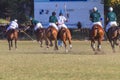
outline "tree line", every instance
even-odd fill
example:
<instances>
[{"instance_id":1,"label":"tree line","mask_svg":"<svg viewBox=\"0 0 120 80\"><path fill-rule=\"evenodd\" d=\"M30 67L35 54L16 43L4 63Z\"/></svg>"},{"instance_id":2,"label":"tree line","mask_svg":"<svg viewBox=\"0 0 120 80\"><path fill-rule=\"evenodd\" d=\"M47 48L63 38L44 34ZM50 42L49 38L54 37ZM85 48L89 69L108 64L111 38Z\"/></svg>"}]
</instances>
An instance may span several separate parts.
<instances>
[{"instance_id":1,"label":"tree line","mask_svg":"<svg viewBox=\"0 0 120 80\"><path fill-rule=\"evenodd\" d=\"M28 21L29 17L32 16L33 17L34 7L33 3L34 5L33 0L0 0L0 18L6 19L9 20L16 19L14 18L19 19L17 20L21 23L25 23L24 22Z\"/></svg>"},{"instance_id":2,"label":"tree line","mask_svg":"<svg viewBox=\"0 0 120 80\"><path fill-rule=\"evenodd\" d=\"M110 6L113 7L115 14L116 12L117 17L117 21L120 25L120 0L104 0L104 9L105 21L106 19L106 14L107 16L108 9Z\"/></svg>"},{"instance_id":3,"label":"tree line","mask_svg":"<svg viewBox=\"0 0 120 80\"><path fill-rule=\"evenodd\" d=\"M34 13L34 0L0 0L0 18L11 20L17 18L20 23L24 23L28 21L29 19L29 17L33 17ZM120 0L101 0L104 4L105 19L106 21L106 16L109 6L112 6L113 7L115 12L117 15L117 21L120 25Z\"/></svg>"}]
</instances>

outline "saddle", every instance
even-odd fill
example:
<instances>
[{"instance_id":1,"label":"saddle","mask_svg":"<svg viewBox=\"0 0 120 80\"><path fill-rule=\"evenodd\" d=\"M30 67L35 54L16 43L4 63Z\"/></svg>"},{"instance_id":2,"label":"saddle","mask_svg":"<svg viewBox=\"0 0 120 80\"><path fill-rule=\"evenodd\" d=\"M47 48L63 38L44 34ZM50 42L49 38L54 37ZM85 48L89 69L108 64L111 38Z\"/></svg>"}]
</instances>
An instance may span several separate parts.
<instances>
[{"instance_id":1,"label":"saddle","mask_svg":"<svg viewBox=\"0 0 120 80\"><path fill-rule=\"evenodd\" d=\"M6 34L10 34L15 32L17 30L15 29L11 29L7 31Z\"/></svg>"}]
</instances>

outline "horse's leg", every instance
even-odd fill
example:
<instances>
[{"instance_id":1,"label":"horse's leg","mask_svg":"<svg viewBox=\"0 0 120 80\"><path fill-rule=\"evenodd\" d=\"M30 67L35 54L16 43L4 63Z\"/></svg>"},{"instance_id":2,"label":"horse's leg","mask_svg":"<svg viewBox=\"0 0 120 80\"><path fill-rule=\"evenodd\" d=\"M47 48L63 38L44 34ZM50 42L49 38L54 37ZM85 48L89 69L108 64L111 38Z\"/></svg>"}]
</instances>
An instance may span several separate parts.
<instances>
[{"instance_id":1,"label":"horse's leg","mask_svg":"<svg viewBox=\"0 0 120 80\"><path fill-rule=\"evenodd\" d=\"M44 35L45 45L46 43L47 48L49 48L49 42L47 41L49 41L46 35Z\"/></svg>"},{"instance_id":2,"label":"horse's leg","mask_svg":"<svg viewBox=\"0 0 120 80\"><path fill-rule=\"evenodd\" d=\"M102 40L100 39L98 39L98 46L97 47L98 51L101 51L101 44Z\"/></svg>"},{"instance_id":3,"label":"horse's leg","mask_svg":"<svg viewBox=\"0 0 120 80\"><path fill-rule=\"evenodd\" d=\"M9 50L11 50L11 42L12 41L8 40Z\"/></svg>"},{"instance_id":4,"label":"horse's leg","mask_svg":"<svg viewBox=\"0 0 120 80\"><path fill-rule=\"evenodd\" d=\"M43 44L43 40L41 38L40 40L41 44L40 43L40 47L44 47L42 45Z\"/></svg>"},{"instance_id":5,"label":"horse's leg","mask_svg":"<svg viewBox=\"0 0 120 80\"><path fill-rule=\"evenodd\" d=\"M17 49L17 39L15 39L15 49Z\"/></svg>"},{"instance_id":6,"label":"horse's leg","mask_svg":"<svg viewBox=\"0 0 120 80\"><path fill-rule=\"evenodd\" d=\"M13 47L13 41L11 39L10 44L11 42L11 47Z\"/></svg>"},{"instance_id":7,"label":"horse's leg","mask_svg":"<svg viewBox=\"0 0 120 80\"><path fill-rule=\"evenodd\" d=\"M110 40L109 39L113 52L115 52L114 41Z\"/></svg>"},{"instance_id":8,"label":"horse's leg","mask_svg":"<svg viewBox=\"0 0 120 80\"><path fill-rule=\"evenodd\" d=\"M113 40L113 50L114 54L116 51L115 50L116 40Z\"/></svg>"},{"instance_id":9,"label":"horse's leg","mask_svg":"<svg viewBox=\"0 0 120 80\"><path fill-rule=\"evenodd\" d=\"M71 40L72 39L68 38L69 44L70 49L72 49L72 45Z\"/></svg>"},{"instance_id":10,"label":"horse's leg","mask_svg":"<svg viewBox=\"0 0 120 80\"><path fill-rule=\"evenodd\" d=\"M50 41L50 45L52 48L53 44L51 38L49 41Z\"/></svg>"},{"instance_id":11,"label":"horse's leg","mask_svg":"<svg viewBox=\"0 0 120 80\"><path fill-rule=\"evenodd\" d=\"M93 50L94 52L95 50L95 41L93 40L91 40L91 46Z\"/></svg>"},{"instance_id":12,"label":"horse's leg","mask_svg":"<svg viewBox=\"0 0 120 80\"><path fill-rule=\"evenodd\" d=\"M65 39L63 39L63 41L65 48L65 52L68 52L67 45Z\"/></svg>"},{"instance_id":13,"label":"horse's leg","mask_svg":"<svg viewBox=\"0 0 120 80\"><path fill-rule=\"evenodd\" d=\"M57 41L57 39L55 39L55 48L53 49L58 50Z\"/></svg>"}]
</instances>

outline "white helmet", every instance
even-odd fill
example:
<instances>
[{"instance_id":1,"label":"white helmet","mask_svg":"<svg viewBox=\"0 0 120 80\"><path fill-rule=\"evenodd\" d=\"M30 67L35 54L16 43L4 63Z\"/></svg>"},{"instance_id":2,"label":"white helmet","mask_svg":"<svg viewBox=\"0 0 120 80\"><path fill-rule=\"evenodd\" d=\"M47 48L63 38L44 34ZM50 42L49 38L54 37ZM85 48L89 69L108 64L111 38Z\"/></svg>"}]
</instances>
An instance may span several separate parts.
<instances>
[{"instance_id":1,"label":"white helmet","mask_svg":"<svg viewBox=\"0 0 120 80\"><path fill-rule=\"evenodd\" d=\"M96 11L97 11L97 7L94 7L93 10Z\"/></svg>"},{"instance_id":2,"label":"white helmet","mask_svg":"<svg viewBox=\"0 0 120 80\"><path fill-rule=\"evenodd\" d=\"M32 16L31 18L30 16L30 20L33 20Z\"/></svg>"},{"instance_id":3,"label":"white helmet","mask_svg":"<svg viewBox=\"0 0 120 80\"><path fill-rule=\"evenodd\" d=\"M109 7L109 11L112 12L113 10L113 8L111 7Z\"/></svg>"},{"instance_id":4,"label":"white helmet","mask_svg":"<svg viewBox=\"0 0 120 80\"><path fill-rule=\"evenodd\" d=\"M15 19L13 20L16 22L19 20Z\"/></svg>"}]
</instances>

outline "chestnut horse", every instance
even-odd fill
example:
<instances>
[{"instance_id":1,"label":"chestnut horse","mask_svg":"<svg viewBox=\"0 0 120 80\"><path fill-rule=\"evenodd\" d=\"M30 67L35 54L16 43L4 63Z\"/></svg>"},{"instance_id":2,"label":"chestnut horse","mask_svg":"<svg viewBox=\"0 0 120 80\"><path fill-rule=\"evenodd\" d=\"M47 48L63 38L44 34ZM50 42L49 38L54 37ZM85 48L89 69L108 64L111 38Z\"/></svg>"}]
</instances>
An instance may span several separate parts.
<instances>
[{"instance_id":1,"label":"chestnut horse","mask_svg":"<svg viewBox=\"0 0 120 80\"><path fill-rule=\"evenodd\" d=\"M57 39L58 32L57 29L56 30L53 26L49 26L46 30L47 43L48 45L50 41L50 46L54 46L53 45L52 41L54 40L55 42L54 41L55 45L54 49L57 50L58 50Z\"/></svg>"},{"instance_id":2,"label":"chestnut horse","mask_svg":"<svg viewBox=\"0 0 120 80\"><path fill-rule=\"evenodd\" d=\"M96 24L94 26L93 24L92 30L90 34L91 42L91 46L94 52L96 50L95 47L95 41L99 42L98 43L97 47L97 51L100 51L101 49L101 43L104 37L104 31L102 27L100 25Z\"/></svg>"},{"instance_id":3,"label":"chestnut horse","mask_svg":"<svg viewBox=\"0 0 120 80\"><path fill-rule=\"evenodd\" d=\"M69 29L64 28L63 26L59 31L58 37L63 41L65 47L65 51L68 52L67 47L66 40L70 41L69 42L69 46L71 50L72 49L72 45L71 41L72 37Z\"/></svg>"},{"instance_id":4,"label":"chestnut horse","mask_svg":"<svg viewBox=\"0 0 120 80\"><path fill-rule=\"evenodd\" d=\"M45 40L46 41L46 45L49 45L47 43L46 33L45 35L46 29L44 28L38 28L35 32L36 37L37 41L38 43L39 41L40 47L44 46L41 44L43 44L43 40ZM47 47L48 49L48 46Z\"/></svg>"},{"instance_id":5,"label":"chestnut horse","mask_svg":"<svg viewBox=\"0 0 120 80\"><path fill-rule=\"evenodd\" d=\"M15 42L15 50L17 48L17 44L18 34L18 30L12 29L11 29L7 31L7 38L9 46L9 49L10 51L12 46L13 48L13 39Z\"/></svg>"},{"instance_id":6,"label":"chestnut horse","mask_svg":"<svg viewBox=\"0 0 120 80\"><path fill-rule=\"evenodd\" d=\"M119 42L117 44L117 41L119 41L120 38L120 28L116 26L112 26L114 27L109 28L107 35L112 48L113 52L115 52L115 45L118 45L120 48L120 43Z\"/></svg>"}]
</instances>

